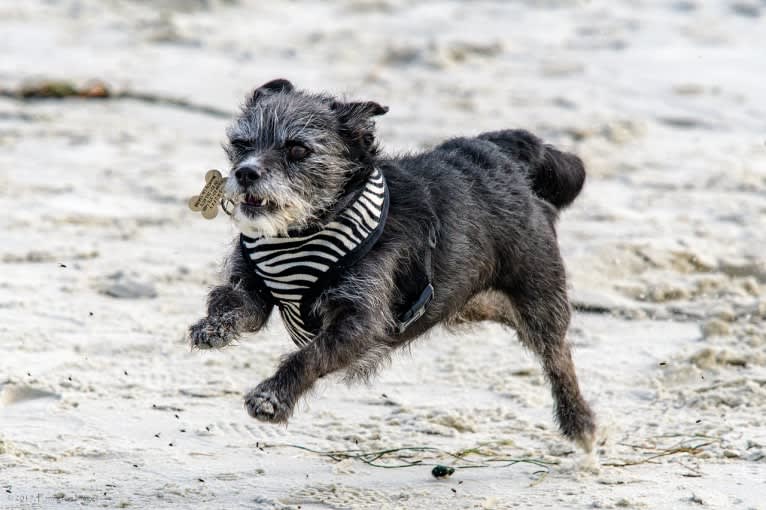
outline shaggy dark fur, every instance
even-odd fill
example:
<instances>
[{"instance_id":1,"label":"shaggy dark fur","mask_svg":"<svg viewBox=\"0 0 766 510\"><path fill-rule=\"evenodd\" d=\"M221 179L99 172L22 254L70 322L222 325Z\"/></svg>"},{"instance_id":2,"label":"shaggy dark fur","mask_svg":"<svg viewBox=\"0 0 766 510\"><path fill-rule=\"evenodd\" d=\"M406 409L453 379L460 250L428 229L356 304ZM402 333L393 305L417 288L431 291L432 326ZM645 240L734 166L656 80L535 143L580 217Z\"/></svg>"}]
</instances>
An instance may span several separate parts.
<instances>
[{"instance_id":1,"label":"shaggy dark fur","mask_svg":"<svg viewBox=\"0 0 766 510\"><path fill-rule=\"evenodd\" d=\"M557 243L555 226L558 210L570 204L581 190L586 175L579 157L556 150L524 130L496 131L473 138L453 138L424 153L400 157L379 156L373 136L372 116L383 114L387 110L375 103L343 103L328 95L315 95L295 90L289 82L279 79L257 90L228 134L239 147L228 147L234 170L251 154L270 154L274 162L282 147L301 142L311 153L304 161L274 165L264 170L295 184L294 193L310 203L315 192L323 204L295 223L303 229L328 221L346 205L375 165L382 170L390 190L390 208L385 230L371 251L322 294L316 308L322 327L313 343L286 356L273 376L262 382L246 396L246 408L253 417L270 422L287 422L297 401L320 377L344 369L348 377L369 377L393 349L403 346L439 323L493 320L516 329L523 344L539 356L552 389L557 420L563 434L590 451L596 429L593 414L580 392L566 336L570 318L565 272ZM265 324L271 311L253 288L252 272L236 247L229 261L228 281L213 289L208 298L208 316L191 327L192 345L200 348L223 347L242 333L256 331ZM433 252L434 299L423 316L401 335L394 332L399 317L423 289L429 229L435 228L438 242ZM272 189L267 182L239 191L260 196ZM290 132L290 123L309 121L309 132ZM306 174L292 180L290 173L303 170ZM322 186L321 173L330 173Z\"/></svg>"}]
</instances>

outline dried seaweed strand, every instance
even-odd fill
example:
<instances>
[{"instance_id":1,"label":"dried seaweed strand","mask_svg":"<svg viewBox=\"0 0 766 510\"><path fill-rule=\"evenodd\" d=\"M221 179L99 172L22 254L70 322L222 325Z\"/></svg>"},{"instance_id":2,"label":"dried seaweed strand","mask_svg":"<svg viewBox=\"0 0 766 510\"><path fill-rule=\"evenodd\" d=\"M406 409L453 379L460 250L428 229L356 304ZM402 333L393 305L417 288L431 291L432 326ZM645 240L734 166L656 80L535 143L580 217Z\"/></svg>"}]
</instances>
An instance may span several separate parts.
<instances>
[{"instance_id":1,"label":"dried seaweed strand","mask_svg":"<svg viewBox=\"0 0 766 510\"><path fill-rule=\"evenodd\" d=\"M263 447L286 447L298 449L326 457L336 461L351 459L360 461L371 466L391 469L418 466L434 466L438 464L426 462L428 459L417 459L413 461L407 461L412 457L411 453L430 453L448 456L456 460L456 465L450 466L456 469L485 468L492 467L508 467L517 464L529 464L541 467L547 472L552 464L538 459L524 458L511 458L487 456L477 448L462 450L456 454L436 447L424 446L394 448L376 451L366 451L357 449L345 450L331 450L327 451L317 450L302 445L288 444L270 444ZM399 464L382 464L375 462L386 457L393 458ZM469 454L486 456L482 461L465 458Z\"/></svg>"},{"instance_id":2,"label":"dried seaweed strand","mask_svg":"<svg viewBox=\"0 0 766 510\"><path fill-rule=\"evenodd\" d=\"M127 90L112 92L105 84L97 83L104 88L98 95L89 96L87 87L77 87L69 82L47 81L30 88L22 87L18 89L0 89L0 97L19 100L24 102L55 100L82 99L109 100L130 100L182 109L188 111L225 119L232 118L233 112L217 108L213 106L196 103L185 99L152 93ZM42 92L45 87L49 87L52 92L49 96Z\"/></svg>"},{"instance_id":3,"label":"dried seaweed strand","mask_svg":"<svg viewBox=\"0 0 766 510\"><path fill-rule=\"evenodd\" d=\"M698 445L690 446L679 446L667 449L657 448L660 452L649 456L639 460L620 463L603 463L602 466L619 467L625 467L648 463L652 463L656 459L663 457L684 453L695 455L701 452L703 448L712 444L714 444L718 441L709 441Z\"/></svg>"}]
</instances>

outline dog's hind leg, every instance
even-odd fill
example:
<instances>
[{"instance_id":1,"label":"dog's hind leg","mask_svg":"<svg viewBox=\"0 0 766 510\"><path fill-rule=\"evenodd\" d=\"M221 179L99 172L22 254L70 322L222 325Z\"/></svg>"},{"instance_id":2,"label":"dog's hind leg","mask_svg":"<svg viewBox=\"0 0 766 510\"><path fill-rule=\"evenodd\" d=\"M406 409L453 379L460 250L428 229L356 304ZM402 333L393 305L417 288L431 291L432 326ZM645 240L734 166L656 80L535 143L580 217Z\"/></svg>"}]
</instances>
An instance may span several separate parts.
<instances>
[{"instance_id":1,"label":"dog's hind leg","mask_svg":"<svg viewBox=\"0 0 766 510\"><path fill-rule=\"evenodd\" d=\"M580 391L569 345L566 336L571 314L567 297L564 268L555 245L546 254L554 256L541 265L539 259L524 270L526 274L505 289L512 304L513 316L510 324L516 329L522 343L539 356L546 376L550 383L555 404L555 415L561 431L565 436L579 444L588 453L592 448L596 429L594 415Z\"/></svg>"}]
</instances>

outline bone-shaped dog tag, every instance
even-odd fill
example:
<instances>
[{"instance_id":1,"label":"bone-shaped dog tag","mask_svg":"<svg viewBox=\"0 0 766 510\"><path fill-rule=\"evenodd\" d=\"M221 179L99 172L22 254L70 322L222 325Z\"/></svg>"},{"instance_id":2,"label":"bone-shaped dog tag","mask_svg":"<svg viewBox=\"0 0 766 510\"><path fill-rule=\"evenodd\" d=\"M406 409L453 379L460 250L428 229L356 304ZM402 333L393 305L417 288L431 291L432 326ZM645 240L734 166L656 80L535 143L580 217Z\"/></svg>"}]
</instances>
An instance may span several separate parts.
<instances>
[{"instance_id":1,"label":"bone-shaped dog tag","mask_svg":"<svg viewBox=\"0 0 766 510\"><path fill-rule=\"evenodd\" d=\"M223 190L226 180L218 170L209 170L205 176L206 183L200 194L189 199L188 205L191 210L196 212L201 211L202 216L207 219L212 219L216 217L218 212L218 207L221 201L223 194Z\"/></svg>"}]
</instances>

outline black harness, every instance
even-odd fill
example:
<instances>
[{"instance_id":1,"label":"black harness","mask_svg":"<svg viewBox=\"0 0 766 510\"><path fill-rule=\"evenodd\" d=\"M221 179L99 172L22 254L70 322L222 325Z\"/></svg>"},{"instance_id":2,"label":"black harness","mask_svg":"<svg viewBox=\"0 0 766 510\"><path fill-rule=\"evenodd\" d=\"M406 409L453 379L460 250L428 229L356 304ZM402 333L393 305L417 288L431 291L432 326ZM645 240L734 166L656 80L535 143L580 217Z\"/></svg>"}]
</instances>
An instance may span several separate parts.
<instances>
[{"instance_id":1,"label":"black harness","mask_svg":"<svg viewBox=\"0 0 766 510\"><path fill-rule=\"evenodd\" d=\"M375 169L362 190L350 205L320 230L307 235L284 237L269 237L251 238L241 233L240 242L242 252L256 276L257 290L266 302L278 307L284 323L293 341L300 347L309 344L320 330L321 322L314 309L314 304L321 293L335 282L351 267L368 254L382 234L387 217L390 199L385 179L379 169ZM432 252L436 245L436 228L432 226L429 232L428 247L424 255L425 287L411 305L398 317L397 334L402 334L424 314L434 295L433 281Z\"/></svg>"}]
</instances>

